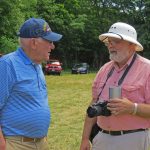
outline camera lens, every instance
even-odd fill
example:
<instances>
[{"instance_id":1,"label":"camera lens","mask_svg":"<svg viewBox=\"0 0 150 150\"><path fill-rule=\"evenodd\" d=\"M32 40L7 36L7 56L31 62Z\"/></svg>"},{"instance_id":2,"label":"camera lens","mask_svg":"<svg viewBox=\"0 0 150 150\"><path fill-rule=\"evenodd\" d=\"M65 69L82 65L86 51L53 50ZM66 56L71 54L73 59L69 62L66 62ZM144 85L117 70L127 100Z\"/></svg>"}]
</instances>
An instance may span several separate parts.
<instances>
[{"instance_id":1,"label":"camera lens","mask_svg":"<svg viewBox=\"0 0 150 150\"><path fill-rule=\"evenodd\" d=\"M93 109L90 105L87 110L87 113L90 118L94 117L96 113L96 111L97 110Z\"/></svg>"},{"instance_id":2,"label":"camera lens","mask_svg":"<svg viewBox=\"0 0 150 150\"><path fill-rule=\"evenodd\" d=\"M111 114L110 110L107 109L107 103L109 102L105 101L104 102L100 102L92 105L88 107L87 112L89 118L90 116L90 118L102 115L103 116L110 116Z\"/></svg>"},{"instance_id":3,"label":"camera lens","mask_svg":"<svg viewBox=\"0 0 150 150\"><path fill-rule=\"evenodd\" d=\"M90 118L100 115L101 115L102 111L101 107L99 106L89 106L87 110L87 113Z\"/></svg>"}]
</instances>

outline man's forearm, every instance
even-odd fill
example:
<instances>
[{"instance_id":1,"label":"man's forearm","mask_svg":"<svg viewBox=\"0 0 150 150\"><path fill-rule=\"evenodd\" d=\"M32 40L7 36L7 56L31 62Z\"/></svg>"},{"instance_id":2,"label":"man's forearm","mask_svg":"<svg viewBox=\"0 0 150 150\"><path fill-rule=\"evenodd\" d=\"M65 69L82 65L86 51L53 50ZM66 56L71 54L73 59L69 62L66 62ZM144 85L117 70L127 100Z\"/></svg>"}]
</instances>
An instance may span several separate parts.
<instances>
[{"instance_id":1,"label":"man's forearm","mask_svg":"<svg viewBox=\"0 0 150 150\"><path fill-rule=\"evenodd\" d=\"M3 138L4 138L1 128L0 126L0 139Z\"/></svg>"},{"instance_id":2,"label":"man's forearm","mask_svg":"<svg viewBox=\"0 0 150 150\"><path fill-rule=\"evenodd\" d=\"M82 135L82 139L89 139L92 128L95 123L96 123L97 119L96 117L92 118L90 118L87 116L86 115L84 126L83 134Z\"/></svg>"},{"instance_id":3,"label":"man's forearm","mask_svg":"<svg viewBox=\"0 0 150 150\"><path fill-rule=\"evenodd\" d=\"M2 131L0 126L0 128L0 150L6 150L6 144Z\"/></svg>"},{"instance_id":4,"label":"man's forearm","mask_svg":"<svg viewBox=\"0 0 150 150\"><path fill-rule=\"evenodd\" d=\"M137 110L135 115L146 118L149 118L150 116L150 105L148 104L138 104L137 106Z\"/></svg>"}]
</instances>

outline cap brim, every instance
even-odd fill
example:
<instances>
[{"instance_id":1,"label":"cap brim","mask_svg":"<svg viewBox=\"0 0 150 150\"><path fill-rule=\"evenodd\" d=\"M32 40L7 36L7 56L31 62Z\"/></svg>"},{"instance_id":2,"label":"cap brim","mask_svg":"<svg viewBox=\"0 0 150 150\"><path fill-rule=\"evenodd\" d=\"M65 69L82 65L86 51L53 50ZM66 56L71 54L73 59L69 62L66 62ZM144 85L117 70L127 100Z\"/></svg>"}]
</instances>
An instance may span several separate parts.
<instances>
[{"instance_id":1,"label":"cap brim","mask_svg":"<svg viewBox=\"0 0 150 150\"><path fill-rule=\"evenodd\" d=\"M50 32L48 35L41 37L44 39L45 39L49 41L53 41L51 42L55 41L53 42L58 41L62 38L62 35L54 32Z\"/></svg>"},{"instance_id":2,"label":"cap brim","mask_svg":"<svg viewBox=\"0 0 150 150\"><path fill-rule=\"evenodd\" d=\"M111 37L126 40L124 41L128 41L132 43L137 45L136 50L137 51L142 51L143 50L143 46L137 41L132 38L131 37L120 34L120 35L112 33L106 33L99 35L99 39L103 42L106 42L109 36L110 37Z\"/></svg>"}]
</instances>

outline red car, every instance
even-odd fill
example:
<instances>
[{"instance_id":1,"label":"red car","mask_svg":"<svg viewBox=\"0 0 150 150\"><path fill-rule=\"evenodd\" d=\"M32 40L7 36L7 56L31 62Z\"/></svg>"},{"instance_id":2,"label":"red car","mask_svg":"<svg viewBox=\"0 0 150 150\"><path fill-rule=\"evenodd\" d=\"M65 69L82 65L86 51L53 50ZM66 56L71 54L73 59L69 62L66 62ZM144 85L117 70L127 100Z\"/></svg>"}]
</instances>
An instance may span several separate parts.
<instances>
[{"instance_id":1,"label":"red car","mask_svg":"<svg viewBox=\"0 0 150 150\"><path fill-rule=\"evenodd\" d=\"M59 60L52 60L52 59L48 61L47 62L44 68L44 73L48 75L49 74L53 74L60 75L62 71L62 63L59 62Z\"/></svg>"}]
</instances>

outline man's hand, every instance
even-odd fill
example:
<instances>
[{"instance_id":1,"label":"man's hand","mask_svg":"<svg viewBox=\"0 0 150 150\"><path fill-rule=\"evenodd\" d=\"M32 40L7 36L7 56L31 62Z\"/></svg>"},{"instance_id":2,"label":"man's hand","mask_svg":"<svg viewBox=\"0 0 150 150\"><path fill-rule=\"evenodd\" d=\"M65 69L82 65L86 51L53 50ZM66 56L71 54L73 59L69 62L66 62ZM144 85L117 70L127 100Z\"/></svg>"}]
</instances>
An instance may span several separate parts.
<instances>
[{"instance_id":1,"label":"man's hand","mask_svg":"<svg viewBox=\"0 0 150 150\"><path fill-rule=\"evenodd\" d=\"M129 100L125 98L121 99L117 98L113 99L110 99L109 103L107 104L107 108L111 111L112 115L117 115L128 114L132 114L134 110L134 103Z\"/></svg>"},{"instance_id":2,"label":"man's hand","mask_svg":"<svg viewBox=\"0 0 150 150\"><path fill-rule=\"evenodd\" d=\"M80 150L90 150L90 144L89 139L85 139L83 140L82 141L80 146Z\"/></svg>"},{"instance_id":3,"label":"man's hand","mask_svg":"<svg viewBox=\"0 0 150 150\"><path fill-rule=\"evenodd\" d=\"M91 149L91 145L89 139L93 125L96 123L97 119L97 117L91 118L90 118L87 116L86 115L84 126L82 137L80 148L80 150L90 150Z\"/></svg>"}]
</instances>

